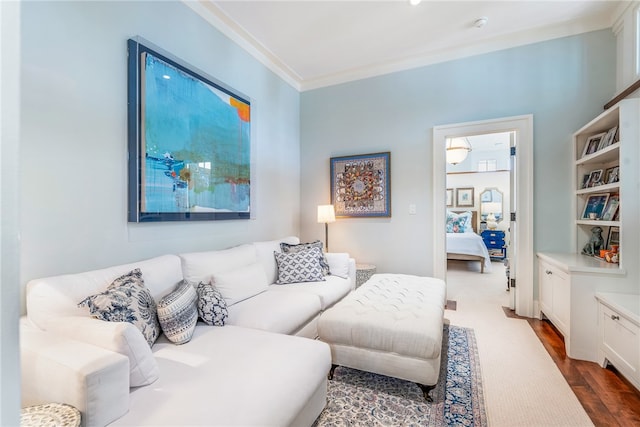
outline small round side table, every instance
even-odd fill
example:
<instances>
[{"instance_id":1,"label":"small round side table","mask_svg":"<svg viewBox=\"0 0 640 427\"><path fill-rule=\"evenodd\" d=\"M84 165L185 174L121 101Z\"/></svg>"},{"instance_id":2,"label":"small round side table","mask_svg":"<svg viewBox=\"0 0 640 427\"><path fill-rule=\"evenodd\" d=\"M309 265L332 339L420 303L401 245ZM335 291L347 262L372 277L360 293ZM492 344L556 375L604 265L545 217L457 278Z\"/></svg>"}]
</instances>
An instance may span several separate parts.
<instances>
[{"instance_id":1,"label":"small round side table","mask_svg":"<svg viewBox=\"0 0 640 427\"><path fill-rule=\"evenodd\" d=\"M356 264L356 288L366 282L372 275L376 273L376 266L371 264Z\"/></svg>"},{"instance_id":2,"label":"small round side table","mask_svg":"<svg viewBox=\"0 0 640 427\"><path fill-rule=\"evenodd\" d=\"M81 413L74 407L68 404L56 403L45 404L32 406L22 408L21 412L20 427L79 427L81 422Z\"/></svg>"}]
</instances>

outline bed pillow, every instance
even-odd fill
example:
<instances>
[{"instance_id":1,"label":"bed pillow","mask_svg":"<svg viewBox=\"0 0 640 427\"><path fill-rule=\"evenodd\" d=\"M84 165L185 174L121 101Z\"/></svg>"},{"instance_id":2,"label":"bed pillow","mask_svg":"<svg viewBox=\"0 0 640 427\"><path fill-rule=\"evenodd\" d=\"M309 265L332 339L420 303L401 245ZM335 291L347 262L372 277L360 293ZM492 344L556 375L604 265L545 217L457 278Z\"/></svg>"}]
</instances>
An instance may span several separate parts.
<instances>
[{"instance_id":1,"label":"bed pillow","mask_svg":"<svg viewBox=\"0 0 640 427\"><path fill-rule=\"evenodd\" d=\"M196 326L198 316L198 312L196 304L197 297L196 291L193 286L183 279L173 291L163 297L157 304L157 310L159 322L162 330L167 338L175 344L183 344L191 340Z\"/></svg>"},{"instance_id":2,"label":"bed pillow","mask_svg":"<svg viewBox=\"0 0 640 427\"><path fill-rule=\"evenodd\" d=\"M292 253L307 250L313 248L319 248L319 262L322 269L323 274L327 275L331 274L330 267L328 262L323 252L323 243L317 239L316 241L308 243L295 244L295 245L282 242L280 246L283 253Z\"/></svg>"},{"instance_id":3,"label":"bed pillow","mask_svg":"<svg viewBox=\"0 0 640 427\"><path fill-rule=\"evenodd\" d=\"M150 292L144 284L141 270L137 268L115 279L104 292L89 296L80 302L77 306L87 308L92 316L103 321L116 322L130 322L139 329L151 347L160 334L160 326L157 316L157 306Z\"/></svg>"},{"instance_id":4,"label":"bed pillow","mask_svg":"<svg viewBox=\"0 0 640 427\"><path fill-rule=\"evenodd\" d=\"M285 284L306 282L325 281L323 271L319 259L321 255L321 250L314 246L312 249L302 250L292 253L282 253L274 252L278 268L278 280L275 284Z\"/></svg>"},{"instance_id":5,"label":"bed pillow","mask_svg":"<svg viewBox=\"0 0 640 427\"><path fill-rule=\"evenodd\" d=\"M446 229L446 233L460 233L473 232L472 221L472 213L467 211L462 213L458 214L451 212L447 212Z\"/></svg>"}]
</instances>

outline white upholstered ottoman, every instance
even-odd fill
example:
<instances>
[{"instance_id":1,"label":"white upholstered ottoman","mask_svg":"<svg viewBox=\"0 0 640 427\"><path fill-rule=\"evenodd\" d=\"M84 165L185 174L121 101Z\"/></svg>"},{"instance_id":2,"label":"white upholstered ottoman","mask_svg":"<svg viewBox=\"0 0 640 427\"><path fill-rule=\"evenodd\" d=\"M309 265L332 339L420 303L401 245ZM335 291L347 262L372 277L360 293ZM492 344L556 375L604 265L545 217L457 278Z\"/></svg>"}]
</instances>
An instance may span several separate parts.
<instances>
[{"instance_id":1,"label":"white upholstered ottoman","mask_svg":"<svg viewBox=\"0 0 640 427\"><path fill-rule=\"evenodd\" d=\"M330 345L333 365L329 376L331 380L335 367L343 366L416 382L422 389L426 400L431 400L428 394L438 381L440 367L446 287L444 280L433 278L399 274L375 274L365 283L321 315L318 325L319 338Z\"/></svg>"}]
</instances>

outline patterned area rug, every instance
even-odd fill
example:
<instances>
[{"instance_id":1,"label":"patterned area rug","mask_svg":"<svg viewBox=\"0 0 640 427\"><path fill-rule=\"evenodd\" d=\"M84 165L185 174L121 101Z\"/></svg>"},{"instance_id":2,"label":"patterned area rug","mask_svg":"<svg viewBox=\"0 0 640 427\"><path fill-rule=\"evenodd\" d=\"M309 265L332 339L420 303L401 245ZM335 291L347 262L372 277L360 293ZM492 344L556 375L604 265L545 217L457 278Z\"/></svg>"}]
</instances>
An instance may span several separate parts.
<instances>
[{"instance_id":1,"label":"patterned area rug","mask_svg":"<svg viewBox=\"0 0 640 427\"><path fill-rule=\"evenodd\" d=\"M487 423L477 348L473 329L444 325L443 349L439 382L430 393L434 403L426 403L421 390L415 383L339 366L335 371L333 380L328 381L328 404L313 426L475 426L486 427Z\"/></svg>"}]
</instances>

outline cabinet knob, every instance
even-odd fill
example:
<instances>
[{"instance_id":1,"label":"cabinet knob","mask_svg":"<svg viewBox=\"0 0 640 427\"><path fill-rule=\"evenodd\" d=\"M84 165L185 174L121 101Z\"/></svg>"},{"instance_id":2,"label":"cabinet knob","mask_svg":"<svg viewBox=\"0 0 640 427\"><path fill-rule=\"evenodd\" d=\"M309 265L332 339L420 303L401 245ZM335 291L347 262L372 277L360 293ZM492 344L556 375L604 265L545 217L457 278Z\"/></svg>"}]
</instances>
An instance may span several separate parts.
<instances>
[{"instance_id":1,"label":"cabinet knob","mask_svg":"<svg viewBox=\"0 0 640 427\"><path fill-rule=\"evenodd\" d=\"M618 315L612 315L610 316L612 320L618 320L620 319Z\"/></svg>"},{"instance_id":2,"label":"cabinet knob","mask_svg":"<svg viewBox=\"0 0 640 427\"><path fill-rule=\"evenodd\" d=\"M552 273L552 271L547 269L546 271L545 269L545 273L548 275L551 275Z\"/></svg>"}]
</instances>

